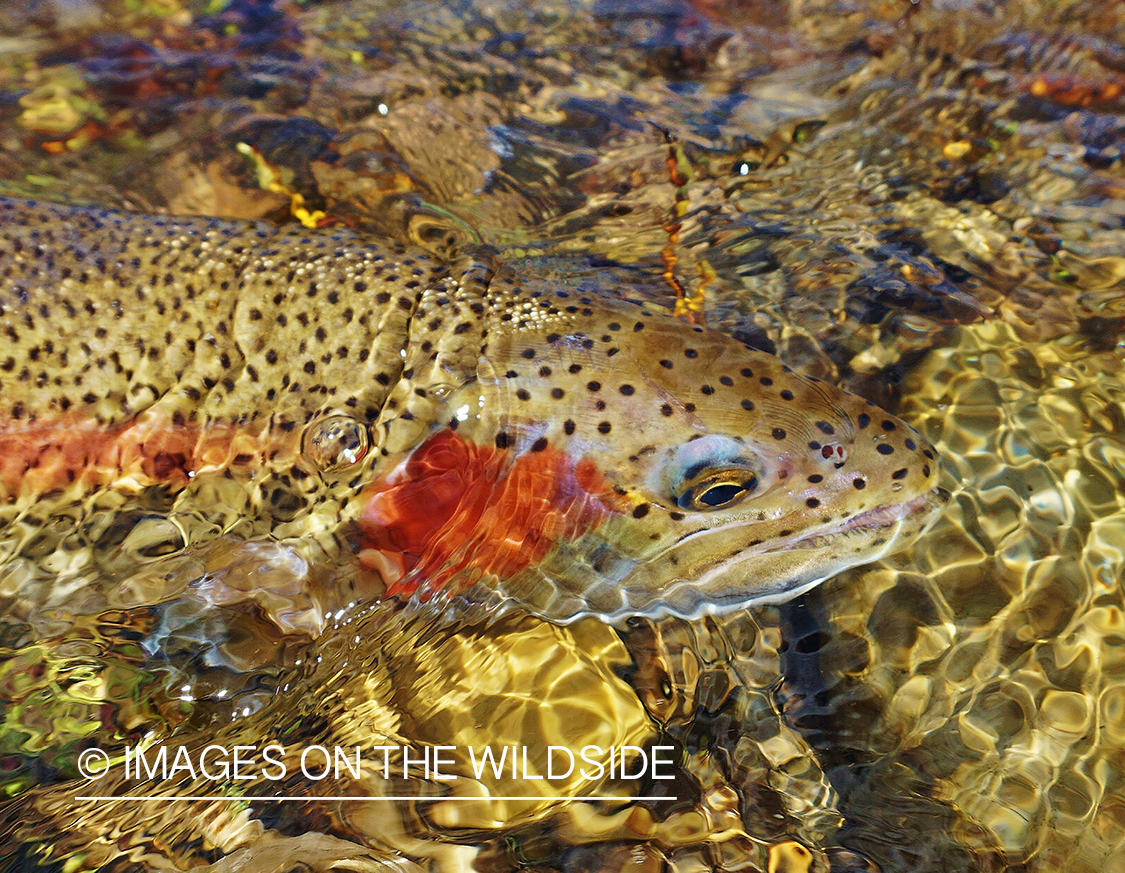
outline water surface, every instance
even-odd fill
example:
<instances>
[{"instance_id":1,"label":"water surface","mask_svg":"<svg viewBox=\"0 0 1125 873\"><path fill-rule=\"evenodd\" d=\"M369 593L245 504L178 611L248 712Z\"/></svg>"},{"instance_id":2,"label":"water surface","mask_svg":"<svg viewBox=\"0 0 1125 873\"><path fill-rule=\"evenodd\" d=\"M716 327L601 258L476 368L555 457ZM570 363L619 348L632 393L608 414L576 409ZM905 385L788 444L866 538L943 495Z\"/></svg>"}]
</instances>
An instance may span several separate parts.
<instances>
[{"instance_id":1,"label":"water surface","mask_svg":"<svg viewBox=\"0 0 1125 873\"><path fill-rule=\"evenodd\" d=\"M528 274L678 311L785 359L793 368L846 385L904 417L941 448L952 506L912 551L847 573L789 604L694 623L638 621L617 631L589 621L564 630L515 614L495 624L407 618L355 591L355 581L281 546L246 547L256 508L217 483L201 483L176 498L196 522L229 535L204 555L181 551L162 494L105 495L79 517L55 521L95 543L98 578L29 577L20 558L42 559L17 523L0 533L0 780L11 801L0 821L5 869L145 869L164 859L175 869L331 868L416 870L1125 871L1125 488L1125 397L1122 332L1125 321L1125 55L1123 10L1115 4L632 2L456 3L76 2L0 10L0 188L6 193L132 209L291 221L311 213L446 254L488 244ZM268 788L311 795L306 803L238 802L249 791L233 781L168 780L167 792L222 795L219 800L80 804L79 752L142 743L151 731L168 740L209 737L220 743L443 745L673 745L679 768L674 784L572 779L560 794L619 796L619 802L532 800L460 805L420 800L450 790L438 780L398 779L385 802L318 800L338 787L296 778ZM507 797L528 784L496 777L484 789Z\"/></svg>"}]
</instances>

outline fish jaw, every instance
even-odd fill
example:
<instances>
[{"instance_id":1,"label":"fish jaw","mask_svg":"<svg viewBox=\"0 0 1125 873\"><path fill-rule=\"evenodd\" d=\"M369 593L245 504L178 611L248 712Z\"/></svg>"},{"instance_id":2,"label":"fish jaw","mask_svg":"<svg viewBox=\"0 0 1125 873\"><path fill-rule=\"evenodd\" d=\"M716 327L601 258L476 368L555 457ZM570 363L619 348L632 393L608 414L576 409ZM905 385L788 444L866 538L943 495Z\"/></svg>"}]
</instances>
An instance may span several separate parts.
<instances>
[{"instance_id":1,"label":"fish jaw","mask_svg":"<svg viewBox=\"0 0 1125 873\"><path fill-rule=\"evenodd\" d=\"M672 615L691 620L707 614L722 615L753 605L757 606L785 602L812 589L854 565L873 562L906 548L937 519L948 499L948 493L940 488L902 504L871 511L869 522L840 524L771 543L758 543L757 535L735 527L703 531L658 558L638 566L611 595L603 585L580 593L587 613L615 623L639 613L655 618ZM656 568L674 560L677 572L673 575ZM650 592L659 585L662 595L655 603Z\"/></svg>"}]
</instances>

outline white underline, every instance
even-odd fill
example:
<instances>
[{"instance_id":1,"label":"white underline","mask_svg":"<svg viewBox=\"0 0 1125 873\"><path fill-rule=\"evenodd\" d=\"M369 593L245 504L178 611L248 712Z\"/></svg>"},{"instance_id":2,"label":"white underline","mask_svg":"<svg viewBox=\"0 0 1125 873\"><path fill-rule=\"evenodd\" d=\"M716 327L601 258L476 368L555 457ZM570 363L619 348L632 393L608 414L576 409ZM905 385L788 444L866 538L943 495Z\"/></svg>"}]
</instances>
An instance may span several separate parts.
<instances>
[{"instance_id":1,"label":"white underline","mask_svg":"<svg viewBox=\"0 0 1125 873\"><path fill-rule=\"evenodd\" d=\"M432 802L461 801L598 801L631 802L642 800L676 801L677 797L578 796L574 797L516 796L493 797L451 796L283 796L247 796L233 795L199 796L159 795L155 796L76 796L75 801L268 801L272 802L295 801L303 802L314 801L424 801Z\"/></svg>"}]
</instances>

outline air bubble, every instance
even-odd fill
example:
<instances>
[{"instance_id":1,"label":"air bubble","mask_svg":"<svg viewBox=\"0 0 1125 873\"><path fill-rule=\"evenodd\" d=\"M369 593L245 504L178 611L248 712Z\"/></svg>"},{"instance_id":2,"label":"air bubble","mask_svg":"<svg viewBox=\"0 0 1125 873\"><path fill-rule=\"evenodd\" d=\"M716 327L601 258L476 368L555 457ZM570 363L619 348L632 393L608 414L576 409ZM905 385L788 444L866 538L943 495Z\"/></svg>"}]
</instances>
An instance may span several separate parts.
<instances>
[{"instance_id":1,"label":"air bubble","mask_svg":"<svg viewBox=\"0 0 1125 873\"><path fill-rule=\"evenodd\" d=\"M323 472L337 470L356 464L365 457L369 449L369 439L367 431L359 422L347 416L337 415L311 422L304 435L301 451Z\"/></svg>"}]
</instances>

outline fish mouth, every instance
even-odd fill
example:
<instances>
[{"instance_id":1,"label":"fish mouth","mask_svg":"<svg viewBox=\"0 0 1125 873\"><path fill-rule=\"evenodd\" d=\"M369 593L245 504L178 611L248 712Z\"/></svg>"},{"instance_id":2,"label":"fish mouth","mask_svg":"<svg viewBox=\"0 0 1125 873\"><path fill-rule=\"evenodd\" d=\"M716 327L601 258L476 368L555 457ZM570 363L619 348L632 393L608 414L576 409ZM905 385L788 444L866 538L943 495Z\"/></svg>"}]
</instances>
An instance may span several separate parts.
<instances>
[{"instance_id":1,"label":"fish mouth","mask_svg":"<svg viewBox=\"0 0 1125 873\"><path fill-rule=\"evenodd\" d=\"M531 611L561 625L591 615L613 624L637 614L655 618L671 614L689 620L708 614L724 615L751 605L765 605L790 600L847 568L876 561L906 545L931 525L950 496L944 489L936 488L898 503L878 506L831 525L810 528L783 538L771 538L751 546L745 539L756 535L737 524L697 531L677 541L672 547L637 561L607 542L604 555L612 559L605 567L591 566L586 574L574 575L575 553L563 557L555 573L540 571L532 587L517 593L503 592ZM535 602L536 591L548 595L540 602ZM774 519L774 524L785 524L785 519Z\"/></svg>"},{"instance_id":2,"label":"fish mouth","mask_svg":"<svg viewBox=\"0 0 1125 873\"><path fill-rule=\"evenodd\" d=\"M664 601L651 610L637 610L650 615L673 614L690 619L706 614L725 614L752 604L763 605L784 602L804 593L849 567L874 562L901 549L927 529L939 517L939 511L950 499L950 493L940 487L898 503L880 506L828 526L808 529L784 538L772 539L755 546L741 546L715 561L699 576L666 592ZM841 540L845 543L852 537L858 539L858 547L841 550ZM755 568L739 575L739 566ZM713 529L708 532L698 532L693 537L717 532ZM723 584L724 579L734 580L734 584Z\"/></svg>"},{"instance_id":3,"label":"fish mouth","mask_svg":"<svg viewBox=\"0 0 1125 873\"><path fill-rule=\"evenodd\" d=\"M919 519L918 532L925 530L938 516L938 510L950 500L950 492L943 488L935 488L900 503L881 505L828 526L802 530L784 538L768 539L756 545L744 547L740 550L743 556L766 555L795 548L817 548L844 534L855 533L875 534L882 529L902 528L903 524L913 519ZM722 528L703 529L692 533L677 542L673 548L681 547L690 542L708 538L723 530L733 530L741 526L736 523ZM775 522L781 524L787 517L783 516Z\"/></svg>"},{"instance_id":4,"label":"fish mouth","mask_svg":"<svg viewBox=\"0 0 1125 873\"><path fill-rule=\"evenodd\" d=\"M856 532L875 534L881 530L894 528L896 534L900 531L904 523L912 519L919 519L917 533L920 533L936 520L940 509L950 500L950 492L943 488L936 488L903 502L879 506L848 518L828 527L803 531L788 538L764 545L760 553L772 552L781 549L818 547L841 535Z\"/></svg>"}]
</instances>

